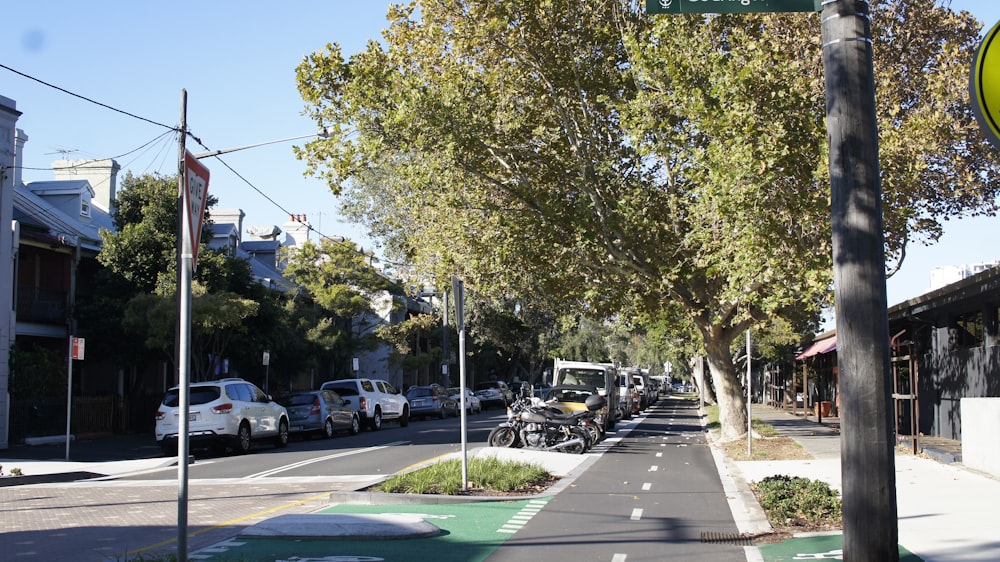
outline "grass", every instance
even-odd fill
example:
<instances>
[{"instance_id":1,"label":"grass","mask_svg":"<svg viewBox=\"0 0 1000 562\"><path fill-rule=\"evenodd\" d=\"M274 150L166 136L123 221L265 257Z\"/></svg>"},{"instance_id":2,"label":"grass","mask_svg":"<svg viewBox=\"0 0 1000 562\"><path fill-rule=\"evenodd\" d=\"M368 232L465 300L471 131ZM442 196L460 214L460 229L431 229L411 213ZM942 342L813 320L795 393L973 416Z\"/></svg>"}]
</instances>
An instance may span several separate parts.
<instances>
[{"instance_id":1,"label":"grass","mask_svg":"<svg viewBox=\"0 0 1000 562\"><path fill-rule=\"evenodd\" d=\"M726 456L736 461L763 460L807 460L813 457L793 439L781 436L773 426L754 417L750 423L753 430L753 436L750 443L749 452L746 439L727 442L721 444ZM714 431L720 430L718 405L709 405L704 407L707 415L707 427Z\"/></svg>"},{"instance_id":2,"label":"grass","mask_svg":"<svg viewBox=\"0 0 1000 562\"><path fill-rule=\"evenodd\" d=\"M504 461L491 457L477 457L469 460L467 468L470 488L497 493L523 493L551 483L552 477L541 466L513 461ZM376 491L392 493L441 494L453 495L463 493L461 478L461 459L452 459L438 462L426 467L407 473L393 476L375 487Z\"/></svg>"}]
</instances>

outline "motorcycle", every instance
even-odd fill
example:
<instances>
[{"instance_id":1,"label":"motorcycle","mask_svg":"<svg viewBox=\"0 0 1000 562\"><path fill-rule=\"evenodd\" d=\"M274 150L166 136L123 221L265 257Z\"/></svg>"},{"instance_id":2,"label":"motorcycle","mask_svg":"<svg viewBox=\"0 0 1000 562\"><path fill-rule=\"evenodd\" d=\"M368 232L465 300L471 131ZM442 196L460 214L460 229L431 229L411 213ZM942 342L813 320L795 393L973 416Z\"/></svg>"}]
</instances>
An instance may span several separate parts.
<instances>
[{"instance_id":1,"label":"motorcycle","mask_svg":"<svg viewBox=\"0 0 1000 562\"><path fill-rule=\"evenodd\" d=\"M593 422L587 418L593 418L592 412L602 407L604 399L599 396L589 397L587 403L588 411L575 414L564 414L531 398L529 393L519 397L508 409L508 419L492 430L487 441L490 446L499 447L523 447L541 450L581 454L590 449L595 442L587 426Z\"/></svg>"}]
</instances>

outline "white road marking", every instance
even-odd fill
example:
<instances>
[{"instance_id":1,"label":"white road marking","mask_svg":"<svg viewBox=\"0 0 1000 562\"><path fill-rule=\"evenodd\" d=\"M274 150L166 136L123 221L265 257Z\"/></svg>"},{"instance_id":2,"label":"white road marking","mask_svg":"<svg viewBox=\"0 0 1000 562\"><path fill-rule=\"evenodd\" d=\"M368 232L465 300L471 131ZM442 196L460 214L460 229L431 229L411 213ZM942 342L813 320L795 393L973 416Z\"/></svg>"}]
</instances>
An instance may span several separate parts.
<instances>
[{"instance_id":1,"label":"white road marking","mask_svg":"<svg viewBox=\"0 0 1000 562\"><path fill-rule=\"evenodd\" d=\"M642 490L645 491L649 491L651 488L651 483L644 483L642 486Z\"/></svg>"},{"instance_id":2,"label":"white road marking","mask_svg":"<svg viewBox=\"0 0 1000 562\"><path fill-rule=\"evenodd\" d=\"M243 478L243 480L252 480L266 477L283 472L318 462L344 457L410 443L407 441L397 441L380 446L376 446L337 453L320 457L313 458L249 475Z\"/></svg>"},{"instance_id":3,"label":"white road marking","mask_svg":"<svg viewBox=\"0 0 1000 562\"><path fill-rule=\"evenodd\" d=\"M630 517L631 521L638 521L642 518L643 509L639 508L634 508Z\"/></svg>"}]
</instances>

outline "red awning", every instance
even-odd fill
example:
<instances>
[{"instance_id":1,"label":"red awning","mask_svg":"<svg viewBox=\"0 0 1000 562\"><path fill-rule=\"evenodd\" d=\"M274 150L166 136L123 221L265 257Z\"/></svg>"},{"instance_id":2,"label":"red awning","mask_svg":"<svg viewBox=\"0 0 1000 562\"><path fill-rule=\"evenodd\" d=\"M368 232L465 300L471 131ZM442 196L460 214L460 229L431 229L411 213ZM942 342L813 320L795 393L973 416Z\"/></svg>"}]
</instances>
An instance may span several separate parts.
<instances>
[{"instance_id":1,"label":"red awning","mask_svg":"<svg viewBox=\"0 0 1000 562\"><path fill-rule=\"evenodd\" d=\"M837 346L837 338L835 334L834 336L815 342L803 352L796 356L796 360L802 360L816 355L828 353L836 350Z\"/></svg>"}]
</instances>

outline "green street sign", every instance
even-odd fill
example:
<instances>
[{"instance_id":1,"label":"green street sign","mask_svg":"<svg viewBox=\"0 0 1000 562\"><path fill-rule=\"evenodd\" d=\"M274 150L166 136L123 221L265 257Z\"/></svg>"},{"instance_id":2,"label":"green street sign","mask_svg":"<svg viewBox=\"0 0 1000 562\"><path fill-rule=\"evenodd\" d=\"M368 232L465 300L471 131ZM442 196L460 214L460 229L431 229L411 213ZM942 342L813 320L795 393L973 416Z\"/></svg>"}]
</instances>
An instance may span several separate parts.
<instances>
[{"instance_id":1,"label":"green street sign","mask_svg":"<svg viewBox=\"0 0 1000 562\"><path fill-rule=\"evenodd\" d=\"M981 128L989 139L996 147L1000 148L1000 21L984 36L970 72L970 95L974 112Z\"/></svg>"},{"instance_id":2,"label":"green street sign","mask_svg":"<svg viewBox=\"0 0 1000 562\"><path fill-rule=\"evenodd\" d=\"M646 0L646 14L695 14L718 13L749 13L772 12L821 12L821 0Z\"/></svg>"}]
</instances>

